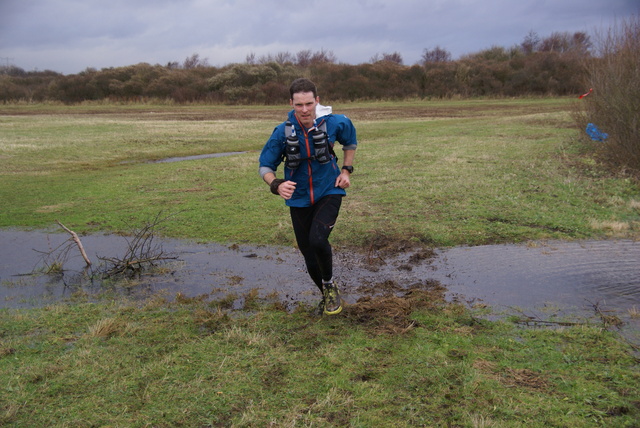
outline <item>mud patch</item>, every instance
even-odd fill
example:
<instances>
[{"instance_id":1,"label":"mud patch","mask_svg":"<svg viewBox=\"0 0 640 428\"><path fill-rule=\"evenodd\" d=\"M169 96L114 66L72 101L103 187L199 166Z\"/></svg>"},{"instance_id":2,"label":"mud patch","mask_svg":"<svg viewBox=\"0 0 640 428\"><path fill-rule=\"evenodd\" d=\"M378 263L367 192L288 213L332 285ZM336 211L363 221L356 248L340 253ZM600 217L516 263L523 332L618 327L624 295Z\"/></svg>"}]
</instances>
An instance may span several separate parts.
<instances>
[{"instance_id":1,"label":"mud patch","mask_svg":"<svg viewBox=\"0 0 640 428\"><path fill-rule=\"evenodd\" d=\"M418 325L410 316L417 309L441 307L445 302L445 293L446 289L436 282L430 281L411 285L407 288L389 281L379 284L377 291L384 289L383 295L375 297L370 295L359 298L355 305L348 306L344 314L355 322L366 325L376 334L404 334Z\"/></svg>"},{"instance_id":2,"label":"mud patch","mask_svg":"<svg viewBox=\"0 0 640 428\"><path fill-rule=\"evenodd\" d=\"M545 391L549 389L550 383L539 374L529 369L516 369L508 368L500 369L495 363L484 360L477 360L473 363L473 367L484 375L492 379L496 380L509 387L522 387L535 390L541 390Z\"/></svg>"}]
</instances>

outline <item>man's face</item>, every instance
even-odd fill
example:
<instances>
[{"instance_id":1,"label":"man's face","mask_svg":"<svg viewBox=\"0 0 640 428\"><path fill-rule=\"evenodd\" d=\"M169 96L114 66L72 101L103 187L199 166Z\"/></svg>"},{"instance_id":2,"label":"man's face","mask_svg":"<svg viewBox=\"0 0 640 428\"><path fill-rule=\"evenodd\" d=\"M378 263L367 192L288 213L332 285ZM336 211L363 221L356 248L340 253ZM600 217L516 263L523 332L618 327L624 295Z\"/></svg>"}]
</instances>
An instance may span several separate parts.
<instances>
[{"instance_id":1,"label":"man's face","mask_svg":"<svg viewBox=\"0 0 640 428\"><path fill-rule=\"evenodd\" d=\"M308 128L312 127L316 116L315 112L316 106L319 102L319 97L314 97L312 92L301 92L299 93L294 93L290 103L294 110L297 117L301 124Z\"/></svg>"}]
</instances>

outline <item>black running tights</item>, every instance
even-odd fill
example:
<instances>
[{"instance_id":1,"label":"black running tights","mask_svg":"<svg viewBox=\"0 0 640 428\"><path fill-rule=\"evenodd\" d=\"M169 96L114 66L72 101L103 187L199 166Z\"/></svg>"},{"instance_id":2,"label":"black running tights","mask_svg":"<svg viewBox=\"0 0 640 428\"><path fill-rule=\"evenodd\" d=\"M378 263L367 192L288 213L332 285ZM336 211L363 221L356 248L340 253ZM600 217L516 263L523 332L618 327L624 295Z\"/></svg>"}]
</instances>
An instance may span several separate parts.
<instances>
[{"instance_id":1,"label":"black running tights","mask_svg":"<svg viewBox=\"0 0 640 428\"><path fill-rule=\"evenodd\" d=\"M322 280L329 281L333 276L332 249L328 239L337 219L342 201L342 195L329 195L324 197L312 206L302 208L294 207L290 208L292 223L298 246L305 260L308 272L311 278L322 292Z\"/></svg>"}]
</instances>

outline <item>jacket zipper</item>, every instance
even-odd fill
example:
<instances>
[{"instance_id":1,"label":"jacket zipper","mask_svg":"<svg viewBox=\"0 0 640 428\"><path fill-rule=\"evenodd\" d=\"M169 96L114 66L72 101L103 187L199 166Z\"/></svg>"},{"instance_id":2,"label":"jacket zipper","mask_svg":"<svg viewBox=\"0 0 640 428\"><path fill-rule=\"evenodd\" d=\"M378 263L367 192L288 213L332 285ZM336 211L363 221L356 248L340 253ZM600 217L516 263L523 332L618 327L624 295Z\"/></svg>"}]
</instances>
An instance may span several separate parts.
<instances>
[{"instance_id":1,"label":"jacket zipper","mask_svg":"<svg viewBox=\"0 0 640 428\"><path fill-rule=\"evenodd\" d=\"M313 186L312 173L312 166L311 159L308 159L307 162L309 181L310 201L311 205L315 204L314 190ZM309 137L307 131L304 126L301 126L304 136L305 140L305 144L307 152L307 156L309 157L311 156L310 152Z\"/></svg>"},{"instance_id":2,"label":"jacket zipper","mask_svg":"<svg viewBox=\"0 0 640 428\"><path fill-rule=\"evenodd\" d=\"M310 202L311 205L314 205L315 201L313 184L312 175L312 170L311 159L308 159L307 162L309 186ZM302 129L305 141L305 145L308 157L312 156L311 155L309 141L309 137L306 129L300 122L297 116L295 116L297 122L301 129Z\"/></svg>"}]
</instances>

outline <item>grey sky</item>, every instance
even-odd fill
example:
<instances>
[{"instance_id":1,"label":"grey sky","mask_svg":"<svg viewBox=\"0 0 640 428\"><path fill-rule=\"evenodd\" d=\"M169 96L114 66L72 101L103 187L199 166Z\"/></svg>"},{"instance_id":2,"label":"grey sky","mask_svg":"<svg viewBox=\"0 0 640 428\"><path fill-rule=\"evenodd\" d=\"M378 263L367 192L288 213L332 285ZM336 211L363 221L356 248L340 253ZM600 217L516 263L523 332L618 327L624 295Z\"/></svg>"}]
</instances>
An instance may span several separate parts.
<instances>
[{"instance_id":1,"label":"grey sky","mask_svg":"<svg viewBox=\"0 0 640 428\"><path fill-rule=\"evenodd\" d=\"M424 50L439 46L451 52L454 58L495 46L509 47L520 43L531 30L544 37L554 32L584 31L590 34L608 27L615 21L640 13L640 0L332 0L303 2L288 0L0 0L0 65L12 64L27 70L52 70L68 74L80 72L88 67L99 69L140 63L163 64L173 61L180 62L195 53L215 66L245 61L247 55L254 52L257 56L305 50L333 52L339 62L355 64L367 62L376 54L399 52L407 65L418 63Z\"/></svg>"}]
</instances>

